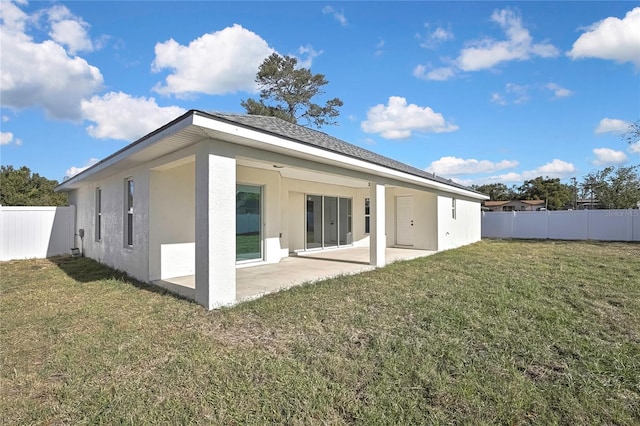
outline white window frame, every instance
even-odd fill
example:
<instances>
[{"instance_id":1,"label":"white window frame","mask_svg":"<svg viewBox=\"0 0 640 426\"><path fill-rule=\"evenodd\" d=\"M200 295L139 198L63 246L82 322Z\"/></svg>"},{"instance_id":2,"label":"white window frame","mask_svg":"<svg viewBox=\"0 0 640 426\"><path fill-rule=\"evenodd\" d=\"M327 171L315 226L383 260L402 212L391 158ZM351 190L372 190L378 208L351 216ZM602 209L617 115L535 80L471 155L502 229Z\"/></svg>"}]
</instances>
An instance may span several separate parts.
<instances>
[{"instance_id":1,"label":"white window frame","mask_svg":"<svg viewBox=\"0 0 640 426\"><path fill-rule=\"evenodd\" d=\"M457 216L457 210L456 212L457 207L457 205L456 207L457 202L456 198L452 198L452 219L455 220L456 220Z\"/></svg>"},{"instance_id":2,"label":"white window frame","mask_svg":"<svg viewBox=\"0 0 640 426\"><path fill-rule=\"evenodd\" d=\"M124 242L124 246L128 248L132 248L134 244L134 206L135 202L134 198L135 186L133 177L129 177L124 180L124 231L123 236Z\"/></svg>"},{"instance_id":3,"label":"white window frame","mask_svg":"<svg viewBox=\"0 0 640 426\"><path fill-rule=\"evenodd\" d=\"M97 187L95 193L96 212L95 223L95 242L102 242L102 188Z\"/></svg>"}]
</instances>

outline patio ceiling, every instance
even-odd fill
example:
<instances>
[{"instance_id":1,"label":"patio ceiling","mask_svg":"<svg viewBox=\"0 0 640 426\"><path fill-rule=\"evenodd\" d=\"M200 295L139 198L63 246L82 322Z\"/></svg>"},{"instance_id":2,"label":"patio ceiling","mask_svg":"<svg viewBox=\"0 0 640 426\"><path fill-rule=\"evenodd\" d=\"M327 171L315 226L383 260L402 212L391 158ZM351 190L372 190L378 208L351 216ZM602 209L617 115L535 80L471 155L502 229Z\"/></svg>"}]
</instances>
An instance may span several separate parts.
<instances>
[{"instance_id":1,"label":"patio ceiling","mask_svg":"<svg viewBox=\"0 0 640 426\"><path fill-rule=\"evenodd\" d=\"M351 177L344 176L301 168L292 166L288 164L280 162L276 163L254 160L255 159L237 158L237 165L273 171L278 171L282 177L286 178L323 183L327 184L358 188L364 188L368 187L368 180L355 179Z\"/></svg>"}]
</instances>

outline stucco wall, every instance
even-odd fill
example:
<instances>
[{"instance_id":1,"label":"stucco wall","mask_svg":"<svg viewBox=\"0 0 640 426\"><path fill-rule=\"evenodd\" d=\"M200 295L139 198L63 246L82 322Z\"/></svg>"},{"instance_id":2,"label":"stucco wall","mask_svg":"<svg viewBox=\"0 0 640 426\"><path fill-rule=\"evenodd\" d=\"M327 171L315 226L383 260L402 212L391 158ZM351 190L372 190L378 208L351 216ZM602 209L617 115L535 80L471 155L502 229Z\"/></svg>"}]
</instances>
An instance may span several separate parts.
<instances>
[{"instance_id":1,"label":"stucco wall","mask_svg":"<svg viewBox=\"0 0 640 426\"><path fill-rule=\"evenodd\" d=\"M85 229L84 243L85 255L116 269L123 270L132 276L143 281L149 281L149 258L148 254L149 216L149 170L145 167L139 167L125 173L121 173L109 178L89 183L83 187L70 193L70 204L77 205L77 216L76 223L77 229ZM134 180L134 243L132 247L125 247L125 180L128 176ZM99 242L95 240L96 230L96 190L99 186L102 191L102 238Z\"/></svg>"},{"instance_id":2,"label":"stucco wall","mask_svg":"<svg viewBox=\"0 0 640 426\"><path fill-rule=\"evenodd\" d=\"M149 270L149 280L155 280L195 274L195 161L167 169L163 168L152 170L150 176L150 205L151 213L150 217L149 246L150 259Z\"/></svg>"},{"instance_id":3,"label":"stucco wall","mask_svg":"<svg viewBox=\"0 0 640 426\"><path fill-rule=\"evenodd\" d=\"M413 231L413 248L425 250L437 250L437 196L433 193L405 188L395 187L387 188L386 207L386 215L387 245L389 248L397 244L396 234L396 209L398 197L409 196L413 198L413 218L414 222Z\"/></svg>"},{"instance_id":4,"label":"stucco wall","mask_svg":"<svg viewBox=\"0 0 640 426\"><path fill-rule=\"evenodd\" d=\"M452 219L452 197L445 194L441 194L437 196L438 224L438 251L446 250L479 241L481 237L481 214L479 202L460 198L456 198L456 218Z\"/></svg>"},{"instance_id":5,"label":"stucco wall","mask_svg":"<svg viewBox=\"0 0 640 426\"><path fill-rule=\"evenodd\" d=\"M428 192L402 188L394 188L390 203L394 212L393 221L389 227L393 235L393 241L395 241L396 224L395 219L397 198L403 196L409 196L413 197L414 242L413 247L417 249L430 250L437 250L437 198L436 194Z\"/></svg>"}]
</instances>

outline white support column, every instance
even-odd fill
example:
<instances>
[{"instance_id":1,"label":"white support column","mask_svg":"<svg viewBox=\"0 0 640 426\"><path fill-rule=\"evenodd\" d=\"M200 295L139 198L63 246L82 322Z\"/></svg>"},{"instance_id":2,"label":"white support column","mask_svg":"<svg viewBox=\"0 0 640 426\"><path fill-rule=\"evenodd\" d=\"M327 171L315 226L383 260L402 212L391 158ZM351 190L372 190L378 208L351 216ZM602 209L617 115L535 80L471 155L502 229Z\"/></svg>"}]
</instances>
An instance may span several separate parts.
<instances>
[{"instance_id":1,"label":"white support column","mask_svg":"<svg viewBox=\"0 0 640 426\"><path fill-rule=\"evenodd\" d=\"M370 265L377 267L382 267L386 264L385 253L386 249L385 212L385 202L386 198L385 191L385 186L371 181L370 186Z\"/></svg>"},{"instance_id":2,"label":"white support column","mask_svg":"<svg viewBox=\"0 0 640 426\"><path fill-rule=\"evenodd\" d=\"M195 208L195 247L196 255L195 259L196 279L195 286L196 302L210 309L232 304L236 302L236 195L236 159L218 152L215 141L204 143L196 155Z\"/></svg>"}]
</instances>

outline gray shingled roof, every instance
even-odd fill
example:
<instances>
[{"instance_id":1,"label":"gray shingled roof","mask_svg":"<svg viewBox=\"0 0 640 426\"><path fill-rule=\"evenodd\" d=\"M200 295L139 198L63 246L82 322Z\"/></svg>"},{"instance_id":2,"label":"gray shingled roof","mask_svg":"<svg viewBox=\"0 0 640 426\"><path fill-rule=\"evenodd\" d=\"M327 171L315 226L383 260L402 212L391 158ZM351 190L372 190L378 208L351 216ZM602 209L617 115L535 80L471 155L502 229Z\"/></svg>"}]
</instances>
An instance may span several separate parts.
<instances>
[{"instance_id":1,"label":"gray shingled roof","mask_svg":"<svg viewBox=\"0 0 640 426\"><path fill-rule=\"evenodd\" d=\"M430 180L462 189L468 190L475 193L480 193L472 189L406 164L381 155L341 140L319 131L288 122L277 117L197 111L211 117L240 125L244 127L279 136L303 144L308 145L347 156Z\"/></svg>"}]
</instances>

